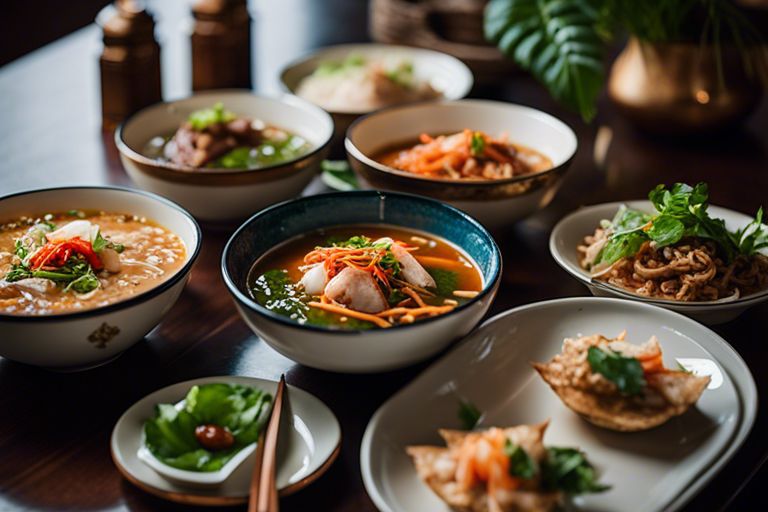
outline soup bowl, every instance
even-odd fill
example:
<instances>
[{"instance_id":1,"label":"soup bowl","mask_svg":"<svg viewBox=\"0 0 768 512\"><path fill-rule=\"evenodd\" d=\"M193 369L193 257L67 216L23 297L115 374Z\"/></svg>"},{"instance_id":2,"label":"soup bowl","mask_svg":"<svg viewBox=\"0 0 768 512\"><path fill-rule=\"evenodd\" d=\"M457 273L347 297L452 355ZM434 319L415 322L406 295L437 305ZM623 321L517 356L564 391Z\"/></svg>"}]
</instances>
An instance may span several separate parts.
<instances>
[{"instance_id":1,"label":"soup bowl","mask_svg":"<svg viewBox=\"0 0 768 512\"><path fill-rule=\"evenodd\" d=\"M357 373L384 371L402 367L430 357L470 331L487 312L495 296L500 280L502 262L498 247L487 231L476 221L464 213L448 205L423 197L387 192L358 191L305 197L273 206L253 216L235 232L225 247L222 258L223 277L239 311L252 330L280 353L304 365L331 371ZM447 313L408 324L369 330L354 330L302 324L265 308L252 298L248 289L248 275L252 265L273 248L291 239L320 229L354 224L387 225L425 233L446 241L459 248L474 261L482 276L483 287L477 296Z\"/></svg>"},{"instance_id":2,"label":"soup bowl","mask_svg":"<svg viewBox=\"0 0 768 512\"><path fill-rule=\"evenodd\" d=\"M752 306L768 301L768 290L742 296L734 300L702 301L690 302L670 300L643 296L592 278L589 271L581 267L576 247L581 244L584 236L592 234L603 219L612 219L621 205L644 212L655 212L654 207L650 201L644 200L632 201L607 203L580 208L559 221L552 231L549 243L550 252L557 263L570 274L587 286L593 295L619 298L657 305L685 315L707 325L715 325L730 321L736 318ZM706 211L714 218L724 219L727 228L732 231L744 228L754 219L744 214L720 207L710 205ZM763 254L768 254L768 250L762 250Z\"/></svg>"},{"instance_id":3,"label":"soup bowl","mask_svg":"<svg viewBox=\"0 0 768 512\"><path fill-rule=\"evenodd\" d=\"M333 122L329 115L317 107L296 97L288 95L273 98L258 96L249 91L235 90L215 90L195 94L185 99L152 105L131 116L116 130L115 139L125 171L140 188L163 195L179 203L201 220L212 221L224 221L240 220L267 206L299 195L319 169L319 164L327 154L333 131ZM260 120L304 138L312 146L308 152L292 160L252 169L196 168L161 160L146 154L145 147L153 138L173 134L192 112L212 106L221 102L226 109L238 115Z\"/></svg>"},{"instance_id":4,"label":"soup bowl","mask_svg":"<svg viewBox=\"0 0 768 512\"><path fill-rule=\"evenodd\" d=\"M154 194L128 189L108 187L64 187L21 192L0 198L0 220L11 220L21 216L75 209L116 212L145 217L174 233L183 241L186 249L185 261L173 275L146 291L109 305L76 311L34 316L24 316L0 312L0 356L16 361L61 371L73 371L101 365L111 360L140 340L159 323L178 298L186 282L201 245L201 235L199 227L192 216L177 204Z\"/></svg>"},{"instance_id":5,"label":"soup bowl","mask_svg":"<svg viewBox=\"0 0 768 512\"><path fill-rule=\"evenodd\" d=\"M446 201L476 218L488 228L497 229L511 224L532 214L548 205L552 200L577 150L577 140L573 131L564 123L551 115L529 107L502 102L482 100L461 100L463 101L423 103L385 109L362 118L353 123L348 130L345 144L350 163L364 186L376 189L411 192ZM416 141L421 133L434 135L459 132L467 128L482 131L494 136L507 132L510 142L536 150L552 160L553 168L544 171L506 179L490 180L472 180L428 178L394 168L377 161L377 155L399 145Z\"/></svg>"},{"instance_id":6,"label":"soup bowl","mask_svg":"<svg viewBox=\"0 0 768 512\"><path fill-rule=\"evenodd\" d=\"M310 75L325 61L339 61L351 54L361 55L366 58L399 58L412 62L416 80L428 82L433 88L441 93L443 98L449 100L461 99L468 94L474 83L472 72L462 61L450 55L437 51L413 47L370 43L337 45L319 49L285 66L281 72L280 79L283 89L295 95L302 80ZM372 110L350 108L346 109L327 110L332 116L336 127L333 146L343 153L343 143L345 134L352 121Z\"/></svg>"}]
</instances>

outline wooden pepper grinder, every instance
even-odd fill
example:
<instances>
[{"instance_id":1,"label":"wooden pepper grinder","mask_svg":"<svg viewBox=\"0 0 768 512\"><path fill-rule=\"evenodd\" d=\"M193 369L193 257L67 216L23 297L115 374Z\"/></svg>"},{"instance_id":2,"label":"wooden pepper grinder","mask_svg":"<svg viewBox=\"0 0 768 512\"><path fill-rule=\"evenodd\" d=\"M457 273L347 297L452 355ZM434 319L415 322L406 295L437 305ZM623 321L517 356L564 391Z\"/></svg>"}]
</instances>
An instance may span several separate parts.
<instances>
[{"instance_id":1,"label":"wooden pepper grinder","mask_svg":"<svg viewBox=\"0 0 768 512\"><path fill-rule=\"evenodd\" d=\"M136 0L119 0L100 12L97 21L102 26L104 47L100 59L102 110L102 127L106 130L112 130L129 115L146 106L161 101L160 48L154 36L154 22L152 17L146 10L143 2Z\"/></svg>"},{"instance_id":2,"label":"wooden pepper grinder","mask_svg":"<svg viewBox=\"0 0 768 512\"><path fill-rule=\"evenodd\" d=\"M195 23L191 38L192 54L192 90L224 88L251 88L251 22L246 0L196 0L192 7Z\"/></svg>"}]
</instances>

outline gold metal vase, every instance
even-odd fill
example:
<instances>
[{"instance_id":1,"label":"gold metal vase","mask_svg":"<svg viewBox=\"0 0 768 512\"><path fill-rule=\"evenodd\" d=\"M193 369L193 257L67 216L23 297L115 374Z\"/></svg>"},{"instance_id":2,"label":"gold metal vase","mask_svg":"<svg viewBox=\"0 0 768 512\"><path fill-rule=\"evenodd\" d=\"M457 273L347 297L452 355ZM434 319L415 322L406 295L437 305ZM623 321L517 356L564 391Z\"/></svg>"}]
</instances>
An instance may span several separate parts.
<instances>
[{"instance_id":1,"label":"gold metal vase","mask_svg":"<svg viewBox=\"0 0 768 512\"><path fill-rule=\"evenodd\" d=\"M762 89L755 70L749 71L739 50L732 47L721 47L722 74L718 69L718 57L715 48L694 43L651 43L630 38L625 48L617 58L611 70L608 82L608 93L612 101L625 116L640 127L651 132L670 135L685 135L716 131L739 123L757 106L762 95Z\"/></svg>"}]
</instances>

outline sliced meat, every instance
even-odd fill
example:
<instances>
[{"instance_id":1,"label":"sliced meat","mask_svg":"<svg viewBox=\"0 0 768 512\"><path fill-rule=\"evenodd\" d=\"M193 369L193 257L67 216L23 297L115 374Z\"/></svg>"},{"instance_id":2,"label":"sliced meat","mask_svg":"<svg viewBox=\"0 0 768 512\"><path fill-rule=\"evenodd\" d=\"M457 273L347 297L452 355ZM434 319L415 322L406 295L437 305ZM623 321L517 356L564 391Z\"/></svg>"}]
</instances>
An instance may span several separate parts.
<instances>
[{"instance_id":1,"label":"sliced meat","mask_svg":"<svg viewBox=\"0 0 768 512\"><path fill-rule=\"evenodd\" d=\"M328 281L327 274L325 270L324 265L320 263L307 270L299 282L299 285L302 286L306 293L310 295L317 296L322 295Z\"/></svg>"},{"instance_id":2,"label":"sliced meat","mask_svg":"<svg viewBox=\"0 0 768 512\"><path fill-rule=\"evenodd\" d=\"M374 244L383 243L389 243L391 251L400 264L402 278L407 282L422 288L432 288L436 287L436 283L432 277L416 259L404 248L396 243L390 238L382 238L375 241Z\"/></svg>"},{"instance_id":3,"label":"sliced meat","mask_svg":"<svg viewBox=\"0 0 768 512\"><path fill-rule=\"evenodd\" d=\"M367 313L377 313L385 310L388 306L386 298L372 276L367 272L348 267L331 279L325 288L325 293L327 297L356 311Z\"/></svg>"}]
</instances>

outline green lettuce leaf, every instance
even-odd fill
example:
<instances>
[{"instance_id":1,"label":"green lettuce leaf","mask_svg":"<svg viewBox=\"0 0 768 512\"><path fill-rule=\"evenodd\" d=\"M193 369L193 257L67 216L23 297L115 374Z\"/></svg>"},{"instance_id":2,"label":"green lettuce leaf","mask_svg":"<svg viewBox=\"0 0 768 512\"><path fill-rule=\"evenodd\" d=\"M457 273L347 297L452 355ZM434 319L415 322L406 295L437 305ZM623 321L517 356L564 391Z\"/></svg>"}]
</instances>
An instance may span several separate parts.
<instances>
[{"instance_id":1,"label":"green lettuce leaf","mask_svg":"<svg viewBox=\"0 0 768 512\"><path fill-rule=\"evenodd\" d=\"M245 447L256 441L268 418L271 405L271 395L255 388L232 384L214 383L192 387L186 396L184 407L180 409L171 404L158 404L155 416L145 422L144 429L146 446L154 456L166 464L180 469L207 472L219 470L236 454ZM198 442L195 436L195 427L204 424L214 424L225 428L231 432L235 439L234 445L227 450L211 451L203 448Z\"/></svg>"}]
</instances>

